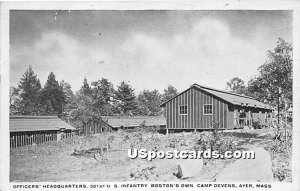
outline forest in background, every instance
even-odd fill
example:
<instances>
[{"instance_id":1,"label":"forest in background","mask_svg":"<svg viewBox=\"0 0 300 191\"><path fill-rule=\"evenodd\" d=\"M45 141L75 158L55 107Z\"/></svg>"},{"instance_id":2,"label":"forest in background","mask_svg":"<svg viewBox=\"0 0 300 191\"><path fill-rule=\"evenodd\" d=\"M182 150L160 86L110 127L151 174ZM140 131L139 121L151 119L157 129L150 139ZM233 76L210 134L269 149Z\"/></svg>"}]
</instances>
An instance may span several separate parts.
<instances>
[{"instance_id":1,"label":"forest in background","mask_svg":"<svg viewBox=\"0 0 300 191\"><path fill-rule=\"evenodd\" d=\"M164 90L162 94L157 90L145 90L137 93L134 88L128 82L123 81L115 87L108 79L103 78L89 83L85 76L82 85L78 92L73 92L69 83L63 80L58 83L53 72L50 73L46 82L43 87L30 65L20 80L17 87L10 87L10 115L55 115L77 127L81 126L81 122L93 116L99 117L105 115L139 116L144 115L151 116L164 115L163 109L159 107L160 104L174 96L178 93L176 88L169 84ZM267 50L267 60L258 68L259 74L253 77L246 83L240 77L235 77L226 83L226 90L232 92L249 96L277 108L277 111L283 111L292 105L293 94L292 91L292 81L293 77L292 66L293 58L292 51L292 45L279 37L276 47L272 50Z\"/></svg>"}]
</instances>

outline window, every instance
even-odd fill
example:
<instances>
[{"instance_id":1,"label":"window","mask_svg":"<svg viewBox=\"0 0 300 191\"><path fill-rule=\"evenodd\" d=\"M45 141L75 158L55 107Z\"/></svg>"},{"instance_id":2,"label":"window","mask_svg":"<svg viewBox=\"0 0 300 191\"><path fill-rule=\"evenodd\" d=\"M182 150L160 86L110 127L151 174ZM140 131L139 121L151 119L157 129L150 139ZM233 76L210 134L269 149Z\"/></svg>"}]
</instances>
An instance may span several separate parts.
<instances>
[{"instance_id":1,"label":"window","mask_svg":"<svg viewBox=\"0 0 300 191\"><path fill-rule=\"evenodd\" d=\"M204 106L204 111L203 109L204 115L211 115L212 113L212 105L211 104L207 105L209 104L205 105Z\"/></svg>"},{"instance_id":2,"label":"window","mask_svg":"<svg viewBox=\"0 0 300 191\"><path fill-rule=\"evenodd\" d=\"M179 106L179 114L182 115L187 115L187 106Z\"/></svg>"}]
</instances>

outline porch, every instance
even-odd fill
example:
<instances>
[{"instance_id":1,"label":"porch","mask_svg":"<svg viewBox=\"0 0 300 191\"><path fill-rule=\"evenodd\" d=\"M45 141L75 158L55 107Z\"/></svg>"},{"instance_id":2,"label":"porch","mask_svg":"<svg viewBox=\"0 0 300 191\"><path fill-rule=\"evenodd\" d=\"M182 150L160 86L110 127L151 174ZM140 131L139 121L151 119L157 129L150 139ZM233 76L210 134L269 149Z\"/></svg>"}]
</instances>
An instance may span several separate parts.
<instances>
[{"instance_id":1,"label":"porch","mask_svg":"<svg viewBox=\"0 0 300 191\"><path fill-rule=\"evenodd\" d=\"M242 128L246 127L253 128L257 128L268 127L272 125L273 123L273 116L271 112L263 111L265 112L254 110L246 110L243 109L239 110L235 110L234 113L234 127L237 128Z\"/></svg>"}]
</instances>

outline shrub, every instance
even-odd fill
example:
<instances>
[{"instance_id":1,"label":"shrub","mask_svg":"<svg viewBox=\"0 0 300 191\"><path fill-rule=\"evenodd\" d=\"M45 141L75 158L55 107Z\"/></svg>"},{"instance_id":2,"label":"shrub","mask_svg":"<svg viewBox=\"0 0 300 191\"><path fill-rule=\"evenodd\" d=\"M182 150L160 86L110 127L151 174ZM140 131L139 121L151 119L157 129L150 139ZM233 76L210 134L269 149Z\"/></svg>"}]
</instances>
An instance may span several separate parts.
<instances>
[{"instance_id":1,"label":"shrub","mask_svg":"<svg viewBox=\"0 0 300 191\"><path fill-rule=\"evenodd\" d=\"M278 181L283 181L288 175L288 173L286 169L276 169L273 173L274 178L280 180Z\"/></svg>"},{"instance_id":2,"label":"shrub","mask_svg":"<svg viewBox=\"0 0 300 191\"><path fill-rule=\"evenodd\" d=\"M152 180L158 177L158 176L154 171L154 169L157 167L149 167L145 168L136 170L135 171L130 173L130 177L134 180Z\"/></svg>"},{"instance_id":3,"label":"shrub","mask_svg":"<svg viewBox=\"0 0 300 191\"><path fill-rule=\"evenodd\" d=\"M289 128L285 129L287 127L284 125L281 127L276 129L275 134L273 138L272 147L271 149L273 153L284 153L286 152L290 153L292 149L292 129Z\"/></svg>"},{"instance_id":4,"label":"shrub","mask_svg":"<svg viewBox=\"0 0 300 191\"><path fill-rule=\"evenodd\" d=\"M200 138L198 139L197 143L194 147L195 150L203 150L211 149L212 151L216 150L217 151L221 154L223 154L227 151L233 151L236 147L232 140L227 138L223 137L223 133L219 131L221 125L222 124L213 122L211 125L211 132L204 132L200 134Z\"/></svg>"},{"instance_id":5,"label":"shrub","mask_svg":"<svg viewBox=\"0 0 300 191\"><path fill-rule=\"evenodd\" d=\"M292 174L290 169L291 169L290 163L292 154L292 128L290 128L285 124L280 124L279 128L276 129L270 147L271 151L271 155L273 159L273 172L274 178L280 181L291 180Z\"/></svg>"},{"instance_id":6,"label":"shrub","mask_svg":"<svg viewBox=\"0 0 300 191\"><path fill-rule=\"evenodd\" d=\"M253 123L252 124L254 129L261 129L261 126L259 121L253 121Z\"/></svg>"}]
</instances>

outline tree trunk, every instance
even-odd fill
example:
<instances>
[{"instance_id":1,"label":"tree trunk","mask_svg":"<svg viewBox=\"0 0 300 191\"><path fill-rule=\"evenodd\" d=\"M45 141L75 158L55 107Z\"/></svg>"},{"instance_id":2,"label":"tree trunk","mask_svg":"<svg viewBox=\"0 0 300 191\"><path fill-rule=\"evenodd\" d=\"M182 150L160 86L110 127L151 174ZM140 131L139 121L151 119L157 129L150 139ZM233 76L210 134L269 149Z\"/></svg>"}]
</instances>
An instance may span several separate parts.
<instances>
[{"instance_id":1,"label":"tree trunk","mask_svg":"<svg viewBox=\"0 0 300 191\"><path fill-rule=\"evenodd\" d=\"M280 96L278 93L277 107L278 115L277 117L278 121L278 125L277 123L279 129L280 125L279 127L280 119Z\"/></svg>"}]
</instances>

